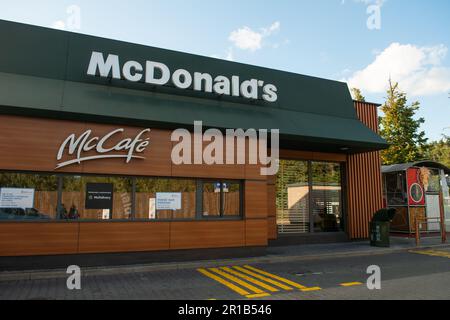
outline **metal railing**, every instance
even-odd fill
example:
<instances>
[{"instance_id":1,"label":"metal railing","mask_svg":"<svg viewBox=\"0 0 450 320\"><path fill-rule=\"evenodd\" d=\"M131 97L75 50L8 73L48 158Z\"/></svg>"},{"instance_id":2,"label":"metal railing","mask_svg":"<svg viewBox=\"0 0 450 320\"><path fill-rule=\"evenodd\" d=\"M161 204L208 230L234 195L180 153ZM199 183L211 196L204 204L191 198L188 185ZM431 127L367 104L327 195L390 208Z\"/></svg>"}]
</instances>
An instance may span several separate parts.
<instances>
[{"instance_id":1,"label":"metal railing","mask_svg":"<svg viewBox=\"0 0 450 320\"><path fill-rule=\"evenodd\" d=\"M441 218L442 217L424 218L416 217L415 222L415 232L416 246L420 246L421 236L424 233L431 233L436 231L428 231L430 230L422 231L422 228L425 223L427 227L428 230L428 226L432 223L438 223L440 226L439 231L441 235L441 237L442 243L446 243L447 239L446 226L446 220Z\"/></svg>"}]
</instances>

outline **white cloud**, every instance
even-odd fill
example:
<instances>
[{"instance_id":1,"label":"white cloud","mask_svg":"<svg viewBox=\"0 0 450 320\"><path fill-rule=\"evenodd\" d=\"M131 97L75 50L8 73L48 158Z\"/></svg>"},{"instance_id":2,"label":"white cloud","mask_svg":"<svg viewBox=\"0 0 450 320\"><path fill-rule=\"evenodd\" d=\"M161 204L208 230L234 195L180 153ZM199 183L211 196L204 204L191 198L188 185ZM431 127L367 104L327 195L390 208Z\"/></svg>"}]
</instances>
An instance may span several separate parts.
<instances>
[{"instance_id":1,"label":"white cloud","mask_svg":"<svg viewBox=\"0 0 450 320\"><path fill-rule=\"evenodd\" d=\"M450 91L450 68L443 65L443 61L447 54L448 48L443 45L439 45L431 47L420 47L409 44L392 43L391 45L377 55L374 61L365 68L354 73L347 81L350 87L356 87L365 92L374 93L382 93L386 91L389 77L395 82L399 82L401 89L414 96L439 94Z\"/></svg>"},{"instance_id":2,"label":"white cloud","mask_svg":"<svg viewBox=\"0 0 450 320\"><path fill-rule=\"evenodd\" d=\"M281 26L280 22L276 21L271 25L269 27L261 28L259 32L255 31L250 28L246 26L240 28L231 32L229 39L237 48L244 50L254 51L258 50L262 48L264 39L279 31Z\"/></svg>"},{"instance_id":3,"label":"white cloud","mask_svg":"<svg viewBox=\"0 0 450 320\"><path fill-rule=\"evenodd\" d=\"M54 21L50 27L56 29L60 30L64 30L66 29L65 22L61 20L57 20L59 21Z\"/></svg>"}]
</instances>

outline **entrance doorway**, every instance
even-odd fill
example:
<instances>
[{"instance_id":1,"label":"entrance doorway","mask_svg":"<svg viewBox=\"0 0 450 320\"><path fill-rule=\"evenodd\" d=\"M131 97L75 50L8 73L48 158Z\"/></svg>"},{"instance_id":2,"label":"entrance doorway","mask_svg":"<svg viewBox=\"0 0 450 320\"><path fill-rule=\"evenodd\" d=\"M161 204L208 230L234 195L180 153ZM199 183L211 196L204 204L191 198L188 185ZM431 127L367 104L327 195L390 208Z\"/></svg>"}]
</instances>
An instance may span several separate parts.
<instances>
[{"instance_id":1,"label":"entrance doorway","mask_svg":"<svg viewBox=\"0 0 450 320\"><path fill-rule=\"evenodd\" d=\"M344 224L342 188L342 169L340 163L330 162L304 161L294 160L280 160L280 169L277 176L277 192L276 194L278 234L301 234L317 232L336 232L344 230Z\"/></svg>"}]
</instances>

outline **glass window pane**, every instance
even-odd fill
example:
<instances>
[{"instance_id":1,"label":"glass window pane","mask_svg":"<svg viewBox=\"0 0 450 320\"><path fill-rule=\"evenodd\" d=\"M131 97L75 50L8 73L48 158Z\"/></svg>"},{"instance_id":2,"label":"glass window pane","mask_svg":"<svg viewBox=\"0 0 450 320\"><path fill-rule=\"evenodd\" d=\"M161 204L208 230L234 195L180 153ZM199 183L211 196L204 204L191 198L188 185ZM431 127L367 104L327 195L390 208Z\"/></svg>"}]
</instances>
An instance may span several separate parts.
<instances>
[{"instance_id":1,"label":"glass window pane","mask_svg":"<svg viewBox=\"0 0 450 320\"><path fill-rule=\"evenodd\" d=\"M280 160L280 168L277 177L277 184L276 199L278 232L287 234L294 233L305 233L309 232L310 219L309 218L309 196L308 173L308 161L286 160Z\"/></svg>"},{"instance_id":2,"label":"glass window pane","mask_svg":"<svg viewBox=\"0 0 450 320\"><path fill-rule=\"evenodd\" d=\"M404 173L386 173L384 181L385 185L387 194L386 195L388 205L407 205L407 199L406 184L405 177Z\"/></svg>"},{"instance_id":3,"label":"glass window pane","mask_svg":"<svg viewBox=\"0 0 450 320\"><path fill-rule=\"evenodd\" d=\"M10 173L0 173L0 220L46 220L55 219L57 215L57 201L58 179L55 175L30 174Z\"/></svg>"},{"instance_id":4,"label":"glass window pane","mask_svg":"<svg viewBox=\"0 0 450 320\"><path fill-rule=\"evenodd\" d=\"M340 164L338 163L312 162L312 182L313 186L312 197L312 211L314 222L314 232L335 232L343 229L341 191L341 172Z\"/></svg>"},{"instance_id":5,"label":"glass window pane","mask_svg":"<svg viewBox=\"0 0 450 320\"><path fill-rule=\"evenodd\" d=\"M136 181L136 204L135 215L136 219L157 219L161 220L170 219L194 219L196 215L196 184L195 180L170 179L148 178L138 178Z\"/></svg>"},{"instance_id":6,"label":"glass window pane","mask_svg":"<svg viewBox=\"0 0 450 320\"><path fill-rule=\"evenodd\" d=\"M221 203L220 199L221 187L221 182L217 181L218 182L204 182L203 187L203 216L208 217L208 216L213 217L218 217L221 215L221 211L220 207Z\"/></svg>"},{"instance_id":7,"label":"glass window pane","mask_svg":"<svg viewBox=\"0 0 450 320\"><path fill-rule=\"evenodd\" d=\"M240 184L238 183L225 182L223 185L223 197L224 205L223 203L224 211L224 216L240 216Z\"/></svg>"},{"instance_id":8,"label":"glass window pane","mask_svg":"<svg viewBox=\"0 0 450 320\"><path fill-rule=\"evenodd\" d=\"M59 212L60 219L78 220L77 219L91 220L130 219L132 208L132 179L120 177L102 177L80 176L65 176L63 179L62 203Z\"/></svg>"}]
</instances>

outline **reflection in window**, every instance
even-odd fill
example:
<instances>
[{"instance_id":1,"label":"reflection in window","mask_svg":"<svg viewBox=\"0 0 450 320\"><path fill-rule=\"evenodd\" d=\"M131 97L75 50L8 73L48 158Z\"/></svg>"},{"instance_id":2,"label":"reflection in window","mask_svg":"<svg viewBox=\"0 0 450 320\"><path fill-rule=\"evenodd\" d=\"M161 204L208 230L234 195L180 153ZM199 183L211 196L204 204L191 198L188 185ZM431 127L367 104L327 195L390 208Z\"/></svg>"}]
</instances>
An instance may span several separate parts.
<instances>
[{"instance_id":1,"label":"reflection in window","mask_svg":"<svg viewBox=\"0 0 450 320\"><path fill-rule=\"evenodd\" d=\"M234 182L214 181L203 183L203 217L232 217L241 215L241 187L240 183Z\"/></svg>"},{"instance_id":2,"label":"reflection in window","mask_svg":"<svg viewBox=\"0 0 450 320\"><path fill-rule=\"evenodd\" d=\"M240 183L228 183L224 182L223 185L223 216L240 216Z\"/></svg>"},{"instance_id":3,"label":"reflection in window","mask_svg":"<svg viewBox=\"0 0 450 320\"><path fill-rule=\"evenodd\" d=\"M56 215L58 182L58 178L52 175L9 173L0 173L0 220L45 220L56 219Z\"/></svg>"},{"instance_id":4,"label":"reflection in window","mask_svg":"<svg viewBox=\"0 0 450 320\"><path fill-rule=\"evenodd\" d=\"M336 163L312 162L312 202L313 208L312 212L314 221L314 232L334 232L343 229L341 191L341 172L340 164Z\"/></svg>"},{"instance_id":5,"label":"reflection in window","mask_svg":"<svg viewBox=\"0 0 450 320\"><path fill-rule=\"evenodd\" d=\"M71 220L76 220L80 219L89 220L107 220L114 219L119 220L130 219L132 210L132 179L120 177L102 177L80 176L65 176L63 179L63 185L61 206L58 211L60 219ZM111 199L111 194L107 192L109 188L113 191ZM97 187L92 187L94 183ZM89 190L89 195L86 194Z\"/></svg>"},{"instance_id":6,"label":"reflection in window","mask_svg":"<svg viewBox=\"0 0 450 320\"><path fill-rule=\"evenodd\" d=\"M203 185L203 216L208 217L208 216L215 217L220 217L221 213L221 182L205 182Z\"/></svg>"},{"instance_id":7,"label":"reflection in window","mask_svg":"<svg viewBox=\"0 0 450 320\"><path fill-rule=\"evenodd\" d=\"M135 219L194 219L196 214L196 184L195 180L170 179L146 178L138 178L136 181L136 190L135 199L136 203L135 210Z\"/></svg>"},{"instance_id":8,"label":"reflection in window","mask_svg":"<svg viewBox=\"0 0 450 320\"><path fill-rule=\"evenodd\" d=\"M277 191L276 195L277 217L278 233L306 233L310 231L309 206L308 161L286 160L280 160L280 168L277 177Z\"/></svg>"},{"instance_id":9,"label":"reflection in window","mask_svg":"<svg viewBox=\"0 0 450 320\"><path fill-rule=\"evenodd\" d=\"M405 173L388 173L384 175L384 180L386 193L385 197L387 200L387 204L392 206L401 205L407 205L407 195L406 188Z\"/></svg>"}]
</instances>

